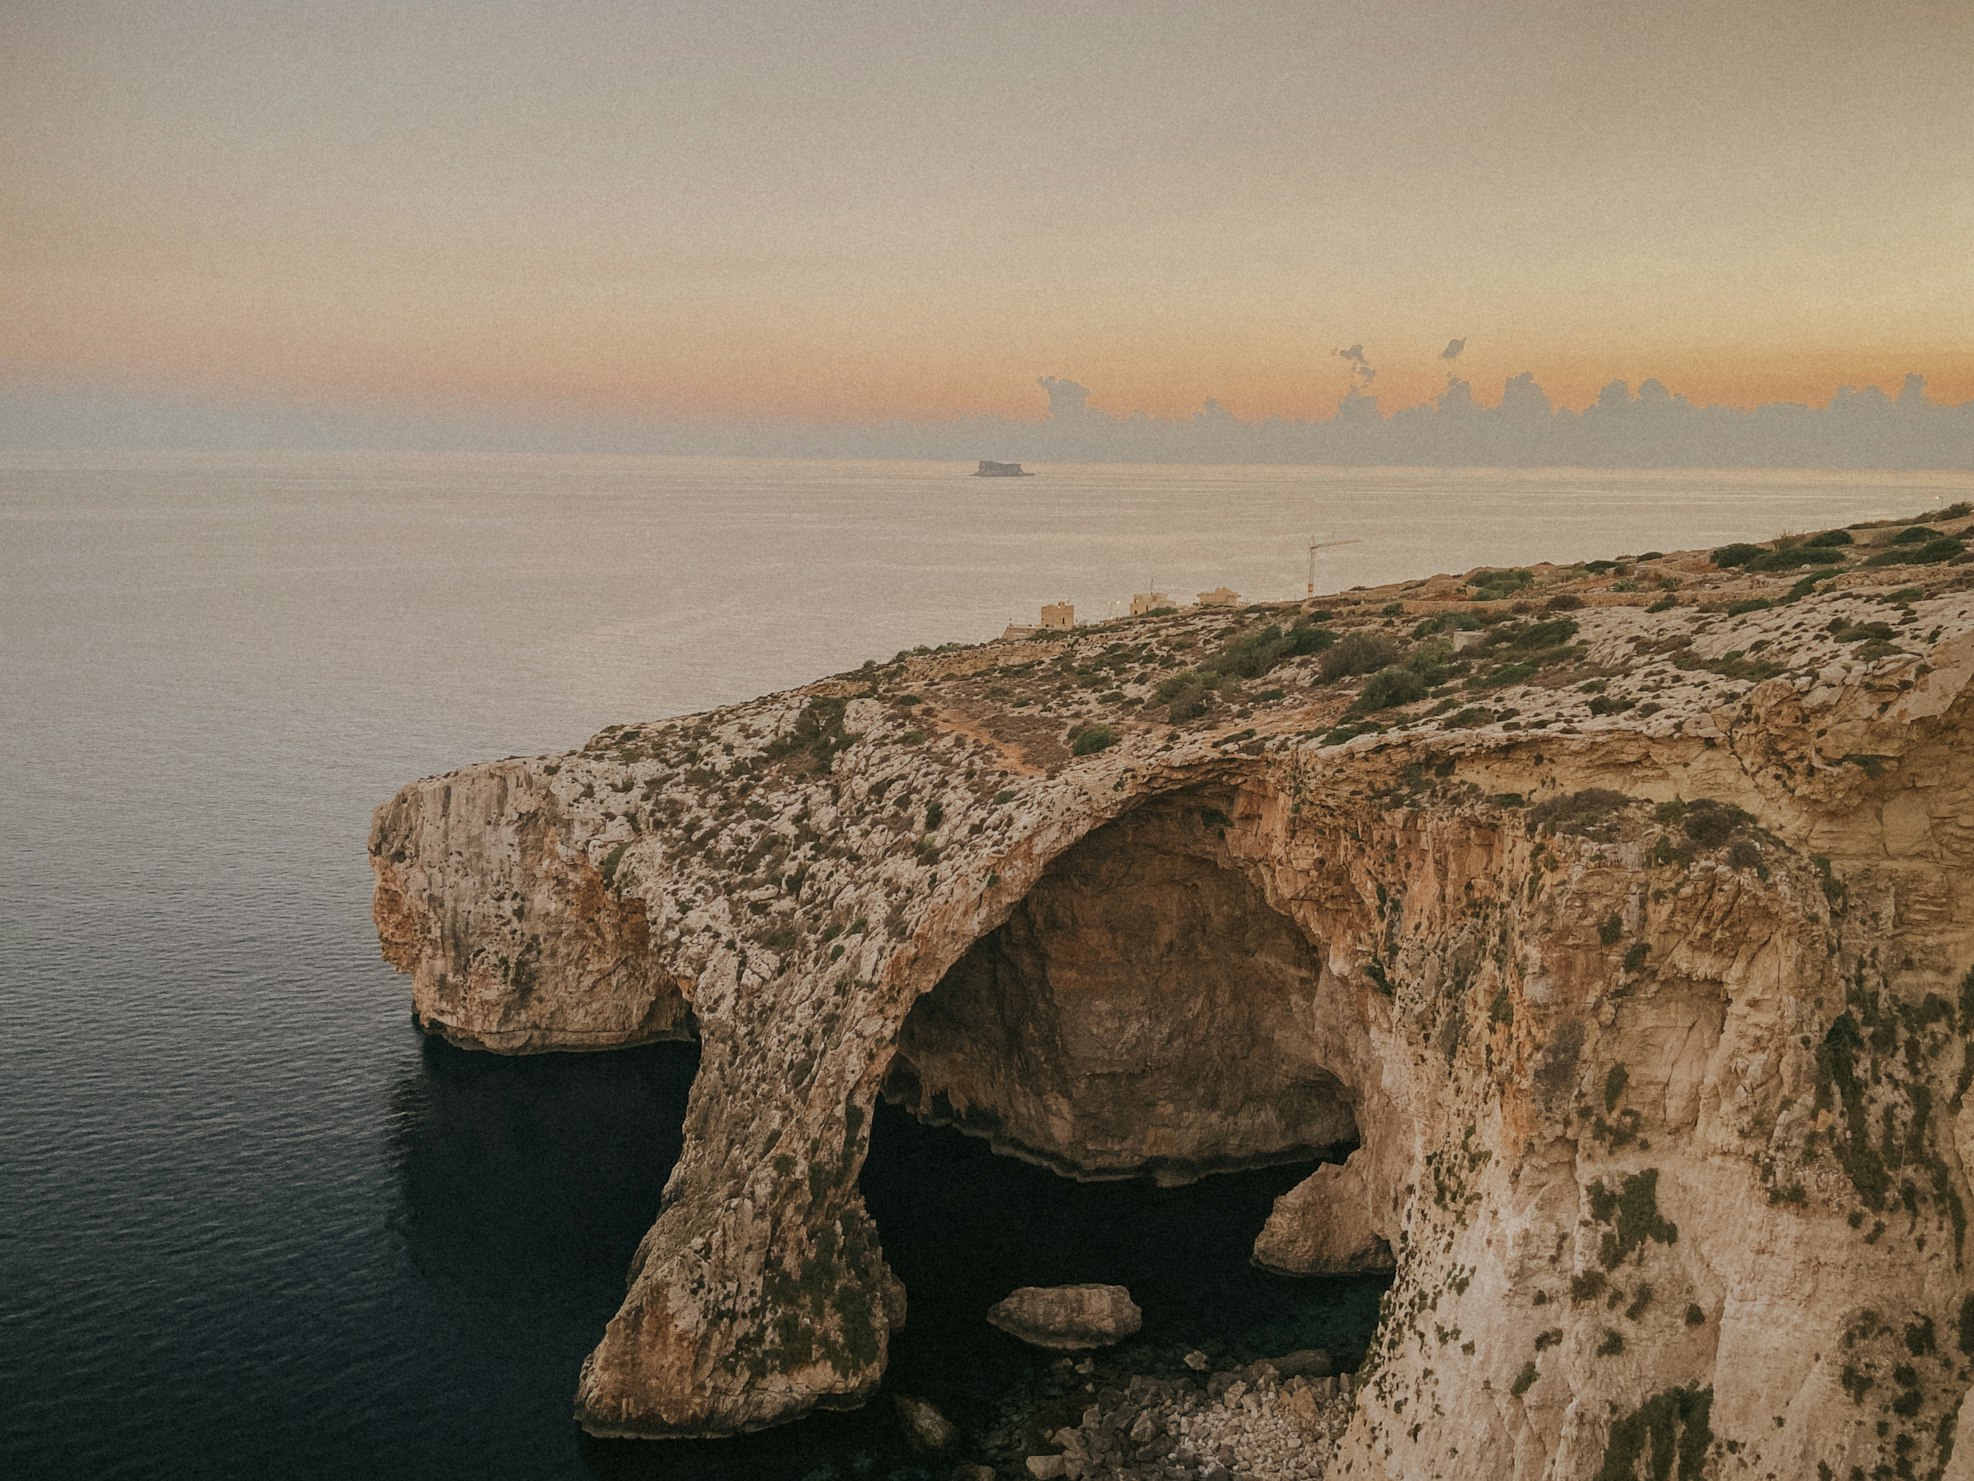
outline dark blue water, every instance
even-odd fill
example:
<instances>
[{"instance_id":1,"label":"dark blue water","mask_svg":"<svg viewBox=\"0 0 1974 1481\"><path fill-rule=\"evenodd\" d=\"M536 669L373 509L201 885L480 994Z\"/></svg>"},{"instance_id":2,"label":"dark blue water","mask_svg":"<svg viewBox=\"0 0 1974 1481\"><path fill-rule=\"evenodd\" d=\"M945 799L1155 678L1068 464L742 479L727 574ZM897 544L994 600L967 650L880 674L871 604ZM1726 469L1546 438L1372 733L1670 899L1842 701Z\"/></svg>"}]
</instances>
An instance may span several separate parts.
<instances>
[{"instance_id":1,"label":"dark blue water","mask_svg":"<svg viewBox=\"0 0 1974 1481\"><path fill-rule=\"evenodd\" d=\"M501 1061L432 1048L412 1031L404 986L376 960L364 843L370 809L405 780L471 759L572 745L607 722L701 709L925 642L980 637L1062 593L1097 611L1153 579L1181 592L1227 581L1257 594L1297 589L1309 528L1360 535L1326 585L1549 555L1597 555L1755 536L1948 502L1968 481L1642 475L1092 469L1025 482L1021 498L913 466L459 458L11 458L0 465L0 1476L802 1476L824 1465L884 1475L892 1441L883 1407L720 1448L585 1443L567 1417L577 1366L620 1297L627 1258L656 1206L692 1070L683 1046L579 1059ZM1082 1190L889 1114L879 1119L867 1192L914 1304L896 1375L969 1416L1031 1360L983 1335L976 1313L1018 1279L1124 1278L1146 1299L1149 1343L1285 1344L1363 1308L1363 1291L1192 1277L1205 1267L1233 1270L1283 1172L1163 1193L1136 1185Z\"/></svg>"}]
</instances>

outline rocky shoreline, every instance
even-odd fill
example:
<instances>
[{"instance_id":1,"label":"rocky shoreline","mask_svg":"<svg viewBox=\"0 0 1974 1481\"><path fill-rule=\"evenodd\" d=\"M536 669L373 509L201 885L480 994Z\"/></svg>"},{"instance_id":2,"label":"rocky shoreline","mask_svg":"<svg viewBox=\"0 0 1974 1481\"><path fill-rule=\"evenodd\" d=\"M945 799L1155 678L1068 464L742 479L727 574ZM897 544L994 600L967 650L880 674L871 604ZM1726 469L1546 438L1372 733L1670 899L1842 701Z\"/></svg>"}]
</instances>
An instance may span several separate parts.
<instances>
[{"instance_id":1,"label":"rocky shoreline","mask_svg":"<svg viewBox=\"0 0 1974 1481\"><path fill-rule=\"evenodd\" d=\"M999 1476L1049 1481L1320 1481L1351 1409L1352 1379L1334 1374L1329 1354L1308 1350L1217 1371L1199 1350L1157 1348L1056 1361L1044 1378L1009 1395L999 1416L972 1442L919 1447L937 1455L952 1481L990 1481Z\"/></svg>"}]
</instances>

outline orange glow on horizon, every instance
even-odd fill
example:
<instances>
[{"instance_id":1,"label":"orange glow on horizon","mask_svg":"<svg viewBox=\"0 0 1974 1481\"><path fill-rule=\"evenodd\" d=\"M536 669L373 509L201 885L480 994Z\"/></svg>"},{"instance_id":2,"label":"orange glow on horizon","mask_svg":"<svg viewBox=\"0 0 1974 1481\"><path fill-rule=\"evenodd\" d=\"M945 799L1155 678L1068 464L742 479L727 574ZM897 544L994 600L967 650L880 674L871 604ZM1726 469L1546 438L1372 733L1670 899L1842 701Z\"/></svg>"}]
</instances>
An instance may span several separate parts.
<instances>
[{"instance_id":1,"label":"orange glow on horizon","mask_svg":"<svg viewBox=\"0 0 1974 1481\"><path fill-rule=\"evenodd\" d=\"M549 414L604 420L860 423L883 421L931 422L983 417L1039 422L1048 412L1038 376L1049 373L1088 386L1090 408L1107 415L1187 419L1211 398L1243 423L1268 419L1327 420L1352 384L1341 363L1193 367L1102 357L1097 369L1080 370L1072 355L1039 364L919 364L845 353L822 379L785 364L701 358L690 373L628 362L623 354L454 361L449 354L398 352L280 357L260 376L215 375L207 356L159 353L74 360L12 356L0 383L145 387L151 390L225 400L261 398L292 404L365 405ZM1449 370L1468 381L1477 402L1495 405L1505 380L1528 370L1556 406L1581 411L1614 378L1626 381L1634 394L1648 378L1695 403L1747 409L1781 401L1823 406L1844 385L1896 394L1907 372L1924 375L1928 400L1948 406L1974 399L1974 351L1920 353L1874 348L1857 351L1690 353L1683 357L1630 354L1509 357L1471 350L1452 365L1386 366L1365 390L1386 414L1433 401L1445 389Z\"/></svg>"}]
</instances>

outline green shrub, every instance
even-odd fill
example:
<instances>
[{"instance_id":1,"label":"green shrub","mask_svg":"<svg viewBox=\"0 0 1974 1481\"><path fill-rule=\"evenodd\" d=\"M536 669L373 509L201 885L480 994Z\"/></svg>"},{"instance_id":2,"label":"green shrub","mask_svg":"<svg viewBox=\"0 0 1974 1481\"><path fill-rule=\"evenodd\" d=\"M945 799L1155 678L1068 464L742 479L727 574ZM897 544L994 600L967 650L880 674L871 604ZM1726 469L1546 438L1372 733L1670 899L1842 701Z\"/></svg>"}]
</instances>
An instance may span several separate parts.
<instances>
[{"instance_id":1,"label":"green shrub","mask_svg":"<svg viewBox=\"0 0 1974 1481\"><path fill-rule=\"evenodd\" d=\"M1085 756L1108 748L1116 743L1117 736L1114 730L1107 725L1097 724L1083 730L1072 743L1072 755Z\"/></svg>"},{"instance_id":2,"label":"green shrub","mask_svg":"<svg viewBox=\"0 0 1974 1481\"><path fill-rule=\"evenodd\" d=\"M1754 822L1751 815L1736 806L1708 798L1699 798L1686 805L1682 823L1682 830L1688 838L1703 847L1718 847L1728 842Z\"/></svg>"},{"instance_id":3,"label":"green shrub","mask_svg":"<svg viewBox=\"0 0 1974 1481\"><path fill-rule=\"evenodd\" d=\"M621 841L609 851L602 862L599 871L606 886L612 885L619 865L628 845Z\"/></svg>"},{"instance_id":4,"label":"green shrub","mask_svg":"<svg viewBox=\"0 0 1974 1481\"><path fill-rule=\"evenodd\" d=\"M1248 631L1236 637L1200 664L1201 671L1208 674L1227 675L1250 679L1260 677L1295 655L1323 651L1333 640L1333 635L1320 628L1299 626L1286 633L1277 625L1271 623Z\"/></svg>"},{"instance_id":5,"label":"green shrub","mask_svg":"<svg viewBox=\"0 0 1974 1481\"><path fill-rule=\"evenodd\" d=\"M1403 659L1400 666L1418 675L1430 686L1442 683L1447 676L1451 652L1450 645L1444 642L1429 642L1418 647Z\"/></svg>"},{"instance_id":6,"label":"green shrub","mask_svg":"<svg viewBox=\"0 0 1974 1481\"><path fill-rule=\"evenodd\" d=\"M1764 547L1746 542L1735 542L1717 548L1711 552L1711 558L1716 567L1727 568L1746 566L1765 553Z\"/></svg>"},{"instance_id":7,"label":"green shrub","mask_svg":"<svg viewBox=\"0 0 1974 1481\"><path fill-rule=\"evenodd\" d=\"M1890 538L1889 544L1898 545L1922 544L1939 537L1941 532L1935 529L1921 525L1906 527Z\"/></svg>"},{"instance_id":8,"label":"green shrub","mask_svg":"<svg viewBox=\"0 0 1974 1481\"><path fill-rule=\"evenodd\" d=\"M1810 547L1839 547L1852 545L1855 541L1849 531L1839 528L1822 531L1809 537L1803 544Z\"/></svg>"},{"instance_id":9,"label":"green shrub","mask_svg":"<svg viewBox=\"0 0 1974 1481\"><path fill-rule=\"evenodd\" d=\"M1489 646L1505 646L1516 652L1540 652L1562 646L1575 636L1579 629L1577 621L1569 618L1555 618L1502 631Z\"/></svg>"},{"instance_id":10,"label":"green shrub","mask_svg":"<svg viewBox=\"0 0 1974 1481\"><path fill-rule=\"evenodd\" d=\"M1372 673L1396 663L1400 652L1398 643L1387 634L1374 631L1358 630L1347 633L1323 654L1319 667L1320 676L1327 681L1358 674Z\"/></svg>"},{"instance_id":11,"label":"green shrub","mask_svg":"<svg viewBox=\"0 0 1974 1481\"><path fill-rule=\"evenodd\" d=\"M1528 816L1532 827L1583 836L1588 836L1600 830L1613 814L1627 806L1631 800L1621 793L1607 788L1591 788L1549 799L1532 808Z\"/></svg>"},{"instance_id":12,"label":"green shrub","mask_svg":"<svg viewBox=\"0 0 1974 1481\"><path fill-rule=\"evenodd\" d=\"M1211 695L1207 685L1194 675L1189 681L1180 685L1169 693L1159 696L1170 701L1168 716L1171 723L1178 724L1197 717L1205 712L1211 705Z\"/></svg>"},{"instance_id":13,"label":"green shrub","mask_svg":"<svg viewBox=\"0 0 1974 1481\"><path fill-rule=\"evenodd\" d=\"M1469 631L1479 629L1484 625L1481 619L1473 613L1465 611L1446 611L1424 618L1413 628L1411 635L1414 641L1452 631Z\"/></svg>"},{"instance_id":14,"label":"green shrub","mask_svg":"<svg viewBox=\"0 0 1974 1481\"><path fill-rule=\"evenodd\" d=\"M1366 683L1358 702L1358 708L1368 712L1411 703L1426 697L1430 688L1428 680L1410 668L1393 665L1374 674Z\"/></svg>"},{"instance_id":15,"label":"green shrub","mask_svg":"<svg viewBox=\"0 0 1974 1481\"><path fill-rule=\"evenodd\" d=\"M1589 1190L1591 1216L1598 1222L1614 1225L1600 1240L1599 1261L1606 1270L1614 1269L1649 1240L1670 1245L1677 1242L1677 1226L1661 1217L1656 1201L1657 1169L1649 1169L1625 1179L1618 1191L1607 1188L1601 1181L1592 1184Z\"/></svg>"},{"instance_id":16,"label":"green shrub","mask_svg":"<svg viewBox=\"0 0 1974 1481\"><path fill-rule=\"evenodd\" d=\"M1152 693L1159 702L1170 702L1189 689L1209 689L1217 681L1195 670L1187 670L1161 680Z\"/></svg>"},{"instance_id":17,"label":"green shrub","mask_svg":"<svg viewBox=\"0 0 1974 1481\"><path fill-rule=\"evenodd\" d=\"M1713 1438L1710 1423L1713 1389L1686 1388L1665 1390L1649 1399L1636 1410L1613 1422L1596 1481L1701 1481Z\"/></svg>"},{"instance_id":18,"label":"green shrub","mask_svg":"<svg viewBox=\"0 0 1974 1481\"><path fill-rule=\"evenodd\" d=\"M1522 683L1540 671L1541 664L1533 660L1522 660L1504 664L1490 672L1470 681L1475 687L1488 688L1500 688Z\"/></svg>"},{"instance_id":19,"label":"green shrub","mask_svg":"<svg viewBox=\"0 0 1974 1481\"><path fill-rule=\"evenodd\" d=\"M1824 546L1804 544L1771 551L1748 562L1748 569L1769 572L1792 570L1808 566L1842 564L1844 560L1843 552Z\"/></svg>"},{"instance_id":20,"label":"green shrub","mask_svg":"<svg viewBox=\"0 0 1974 1481\"><path fill-rule=\"evenodd\" d=\"M1620 1063L1613 1066L1606 1074L1603 1096L1607 1114L1614 1112L1622 1098L1628 1082L1628 1071L1624 1064ZM1605 944L1614 944L1614 941Z\"/></svg>"},{"instance_id":21,"label":"green shrub","mask_svg":"<svg viewBox=\"0 0 1974 1481\"><path fill-rule=\"evenodd\" d=\"M1499 600L1523 590L1533 583L1533 572L1517 568L1493 570L1485 569L1475 572L1468 582L1474 589L1475 599L1485 601Z\"/></svg>"},{"instance_id":22,"label":"green shrub","mask_svg":"<svg viewBox=\"0 0 1974 1481\"><path fill-rule=\"evenodd\" d=\"M770 761L793 758L807 769L819 772L828 771L838 753L859 739L844 729L845 699L836 697L819 697L808 700L790 730L768 744L763 753Z\"/></svg>"}]
</instances>

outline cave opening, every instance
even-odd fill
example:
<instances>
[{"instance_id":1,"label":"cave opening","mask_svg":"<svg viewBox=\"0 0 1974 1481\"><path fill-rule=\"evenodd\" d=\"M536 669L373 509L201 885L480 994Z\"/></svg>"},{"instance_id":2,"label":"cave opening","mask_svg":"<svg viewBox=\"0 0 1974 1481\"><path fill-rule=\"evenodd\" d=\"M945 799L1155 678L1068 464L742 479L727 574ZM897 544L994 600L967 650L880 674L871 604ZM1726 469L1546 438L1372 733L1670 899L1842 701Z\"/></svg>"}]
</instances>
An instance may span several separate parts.
<instances>
[{"instance_id":1,"label":"cave opening","mask_svg":"<svg viewBox=\"0 0 1974 1481\"><path fill-rule=\"evenodd\" d=\"M979 939L907 1016L875 1119L861 1186L891 1264L908 1289L908 1322L894 1342L887 1387L932 1398L962 1423L985 1424L1009 1395L1077 1381L1048 1353L1025 1347L985 1323L986 1308L1018 1286L1099 1282L1126 1285L1145 1314L1142 1333L1099 1359L1098 1375L1182 1371L1186 1354L1201 1351L1217 1369L1317 1346L1352 1368L1369 1344L1390 1273L1388 1257L1332 1273L1289 1275L1256 1263L1254 1246L1278 1200L1326 1165L1334 1172L1363 1142L1358 1119L1368 1051L1332 1007L1319 948L1238 867L1226 847L1234 797L1198 789L1146 802L1064 852L1002 923Z\"/></svg>"}]
</instances>

